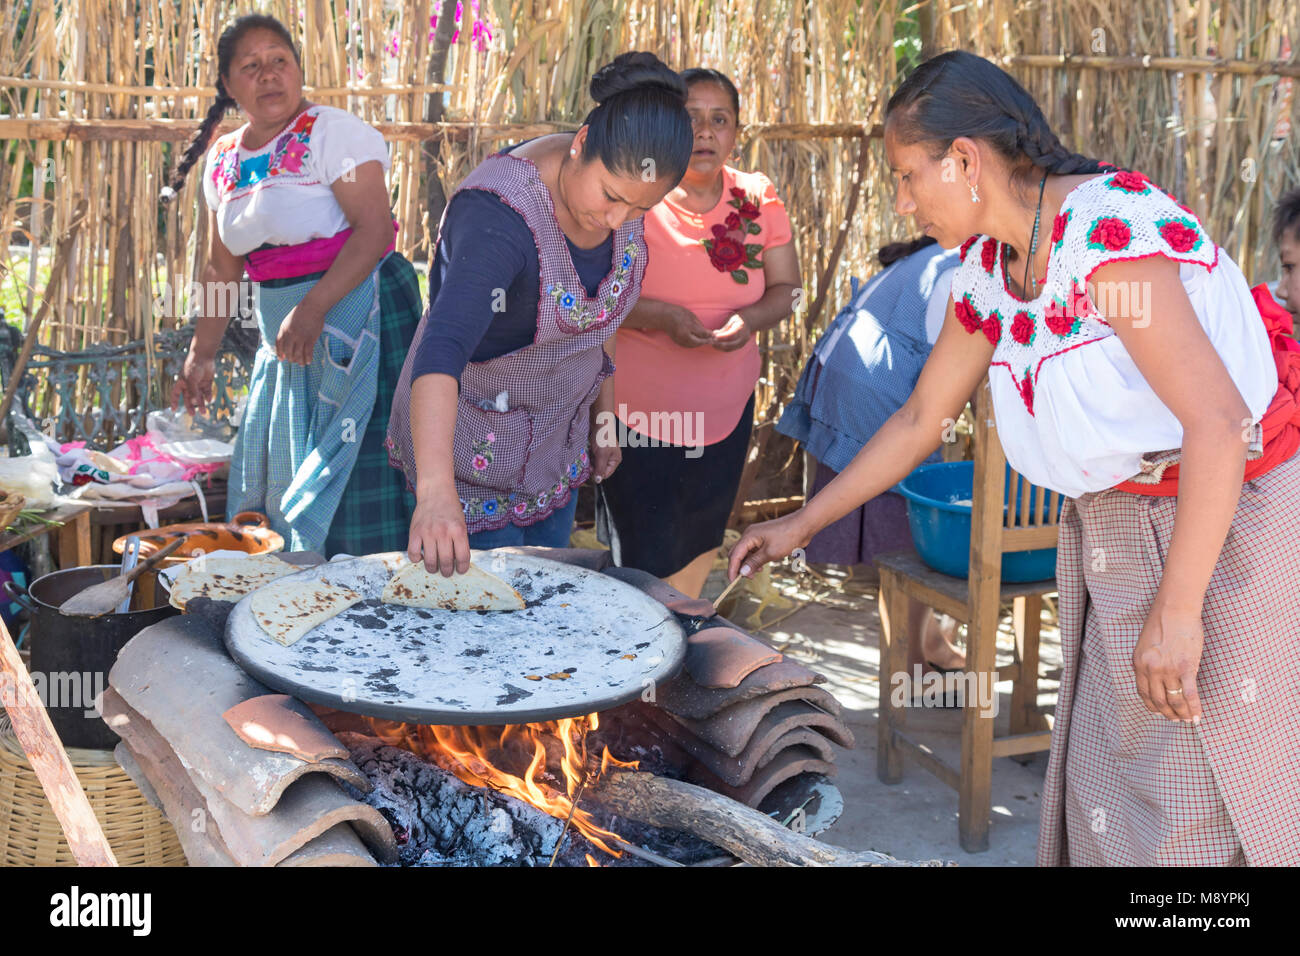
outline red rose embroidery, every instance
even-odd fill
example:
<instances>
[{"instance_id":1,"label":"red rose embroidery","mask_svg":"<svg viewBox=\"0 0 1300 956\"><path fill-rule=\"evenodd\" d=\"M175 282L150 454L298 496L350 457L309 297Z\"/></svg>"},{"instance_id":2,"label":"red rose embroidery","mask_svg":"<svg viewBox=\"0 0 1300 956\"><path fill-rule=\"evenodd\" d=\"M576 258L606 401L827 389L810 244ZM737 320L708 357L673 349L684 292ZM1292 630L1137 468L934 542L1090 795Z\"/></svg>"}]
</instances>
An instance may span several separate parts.
<instances>
[{"instance_id":1,"label":"red rose embroidery","mask_svg":"<svg viewBox=\"0 0 1300 956\"><path fill-rule=\"evenodd\" d=\"M977 240L979 236L971 236L960 246L959 255L961 261L965 261L967 253Z\"/></svg>"},{"instance_id":2,"label":"red rose embroidery","mask_svg":"<svg viewBox=\"0 0 1300 956\"><path fill-rule=\"evenodd\" d=\"M995 310L984 320L981 327L984 334L991 344L997 345L1000 339L1001 333L1001 317Z\"/></svg>"},{"instance_id":3,"label":"red rose embroidery","mask_svg":"<svg viewBox=\"0 0 1300 956\"><path fill-rule=\"evenodd\" d=\"M1095 247L1100 246L1112 252L1121 250L1127 246L1131 239L1131 232L1128 226L1123 220L1113 217L1103 217L1095 223L1089 237L1089 244Z\"/></svg>"},{"instance_id":4,"label":"red rose embroidery","mask_svg":"<svg viewBox=\"0 0 1300 956\"><path fill-rule=\"evenodd\" d=\"M741 188L737 187L733 187L730 191L730 193L734 198L745 199L746 195L745 191Z\"/></svg>"},{"instance_id":5,"label":"red rose embroidery","mask_svg":"<svg viewBox=\"0 0 1300 956\"><path fill-rule=\"evenodd\" d=\"M1027 368L1019 387L1019 391L1028 411L1032 416L1034 413L1033 405L1034 399L1033 383L1030 370Z\"/></svg>"},{"instance_id":6,"label":"red rose embroidery","mask_svg":"<svg viewBox=\"0 0 1300 956\"><path fill-rule=\"evenodd\" d=\"M1063 240L1066 227L1070 217L1070 212L1067 210L1057 215L1054 220L1051 237L1052 243L1058 243Z\"/></svg>"},{"instance_id":7,"label":"red rose embroidery","mask_svg":"<svg viewBox=\"0 0 1300 956\"><path fill-rule=\"evenodd\" d=\"M731 230L741 229L741 221L740 217L737 213L733 212L728 214L725 220L726 229Z\"/></svg>"},{"instance_id":8,"label":"red rose embroidery","mask_svg":"<svg viewBox=\"0 0 1300 956\"><path fill-rule=\"evenodd\" d=\"M1113 174L1110 185L1115 188L1134 193L1141 193L1147 190L1149 181L1142 173L1122 170Z\"/></svg>"},{"instance_id":9,"label":"red rose embroidery","mask_svg":"<svg viewBox=\"0 0 1300 956\"><path fill-rule=\"evenodd\" d=\"M722 224L714 224L711 228L712 235L719 239L725 237L727 232L727 227Z\"/></svg>"},{"instance_id":10,"label":"red rose embroidery","mask_svg":"<svg viewBox=\"0 0 1300 956\"><path fill-rule=\"evenodd\" d=\"M982 324L976 311L970 302L968 297L964 297L955 303L955 314L962 326L968 333L973 334L980 329Z\"/></svg>"},{"instance_id":11,"label":"red rose embroidery","mask_svg":"<svg viewBox=\"0 0 1300 956\"><path fill-rule=\"evenodd\" d=\"M997 242L990 238L985 240L981 248L981 264L985 271L992 274L997 256Z\"/></svg>"},{"instance_id":12,"label":"red rose embroidery","mask_svg":"<svg viewBox=\"0 0 1300 956\"><path fill-rule=\"evenodd\" d=\"M1162 237L1175 252L1186 253L1196 247L1200 241L1200 236L1198 230L1189 227L1186 223L1175 220L1163 223L1158 229Z\"/></svg>"},{"instance_id":13,"label":"red rose embroidery","mask_svg":"<svg viewBox=\"0 0 1300 956\"><path fill-rule=\"evenodd\" d=\"M759 216L760 212L758 206L746 199L739 208L738 212L740 217L747 220L756 220Z\"/></svg>"},{"instance_id":14,"label":"red rose embroidery","mask_svg":"<svg viewBox=\"0 0 1300 956\"><path fill-rule=\"evenodd\" d=\"M1034 335L1034 323L1032 318L1026 311L1019 311L1013 318L1010 334L1015 341L1023 345L1029 343Z\"/></svg>"},{"instance_id":15,"label":"red rose embroidery","mask_svg":"<svg viewBox=\"0 0 1300 956\"><path fill-rule=\"evenodd\" d=\"M1073 334L1078 330L1080 317L1091 312L1091 304L1086 292L1075 286L1067 295L1065 300L1055 299L1046 307L1044 316L1046 325L1050 331L1059 336L1067 336Z\"/></svg>"},{"instance_id":16,"label":"red rose embroidery","mask_svg":"<svg viewBox=\"0 0 1300 956\"><path fill-rule=\"evenodd\" d=\"M734 239L724 235L715 240L710 251L710 258L712 263L719 271L730 272L737 269L745 262L746 254L742 244Z\"/></svg>"}]
</instances>

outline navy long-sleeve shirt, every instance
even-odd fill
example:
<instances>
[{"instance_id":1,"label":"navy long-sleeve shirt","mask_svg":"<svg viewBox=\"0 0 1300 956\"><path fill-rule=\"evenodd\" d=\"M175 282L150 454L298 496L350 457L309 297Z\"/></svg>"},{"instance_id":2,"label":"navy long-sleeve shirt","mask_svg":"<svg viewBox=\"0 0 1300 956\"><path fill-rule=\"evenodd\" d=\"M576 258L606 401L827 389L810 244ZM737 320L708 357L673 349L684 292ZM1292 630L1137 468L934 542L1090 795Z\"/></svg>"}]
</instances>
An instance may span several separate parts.
<instances>
[{"instance_id":1,"label":"navy long-sleeve shirt","mask_svg":"<svg viewBox=\"0 0 1300 956\"><path fill-rule=\"evenodd\" d=\"M538 257L533 235L522 217L494 194L481 190L466 190L456 195L448 206L436 262L429 275L430 315L413 364L413 379L428 373L445 373L458 379L468 361L484 361L519 349L534 342L538 299L540 290ZM603 244L587 251L577 247L566 238L569 253L588 296L595 296L598 286L612 268L613 232Z\"/></svg>"}]
</instances>

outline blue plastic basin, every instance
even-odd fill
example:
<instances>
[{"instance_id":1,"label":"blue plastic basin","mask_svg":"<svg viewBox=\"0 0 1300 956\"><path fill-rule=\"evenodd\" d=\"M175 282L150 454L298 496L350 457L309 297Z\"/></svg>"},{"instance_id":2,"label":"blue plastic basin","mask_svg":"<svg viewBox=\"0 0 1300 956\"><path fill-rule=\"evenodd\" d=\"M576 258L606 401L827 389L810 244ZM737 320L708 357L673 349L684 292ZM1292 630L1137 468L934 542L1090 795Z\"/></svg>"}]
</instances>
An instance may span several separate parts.
<instances>
[{"instance_id":1,"label":"blue plastic basin","mask_svg":"<svg viewBox=\"0 0 1300 956\"><path fill-rule=\"evenodd\" d=\"M916 549L924 562L939 572L962 578L969 577L969 567L972 505L954 503L969 500L973 491L973 461L936 463L920 466L895 488L907 501L908 520ZM1002 580L1013 583L1034 582L1055 577L1056 548L1004 553L1002 559ZM1019 513L1020 491L1018 487L1014 508ZM1045 492L1043 509L1045 518L1049 496ZM1010 490L1009 486L1004 492L1004 507ZM1008 464L1008 484L1010 480L1010 468Z\"/></svg>"}]
</instances>

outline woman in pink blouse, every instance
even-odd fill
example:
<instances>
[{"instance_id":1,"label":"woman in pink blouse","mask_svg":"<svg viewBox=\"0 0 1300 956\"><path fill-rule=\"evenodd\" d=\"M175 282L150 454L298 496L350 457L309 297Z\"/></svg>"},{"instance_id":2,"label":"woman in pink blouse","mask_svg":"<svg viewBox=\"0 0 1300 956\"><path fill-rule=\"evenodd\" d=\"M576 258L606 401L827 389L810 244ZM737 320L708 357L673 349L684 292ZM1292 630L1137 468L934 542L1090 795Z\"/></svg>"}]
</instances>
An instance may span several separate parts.
<instances>
[{"instance_id":1,"label":"woman in pink blouse","mask_svg":"<svg viewBox=\"0 0 1300 956\"><path fill-rule=\"evenodd\" d=\"M645 238L650 252L640 299L617 333L617 369L614 376L616 419L605 422L606 441L617 435L624 446L622 467L597 486L597 525L601 539L610 544L616 564L649 571L690 596L699 595L723 536L744 465L753 416L753 393L762 363L755 336L790 315L800 279L789 219L772 183L762 173L741 171L726 165L737 137L739 100L735 86L722 72L690 68L680 74L688 87L687 107L696 134L689 169L677 187L645 216Z\"/></svg>"}]
</instances>

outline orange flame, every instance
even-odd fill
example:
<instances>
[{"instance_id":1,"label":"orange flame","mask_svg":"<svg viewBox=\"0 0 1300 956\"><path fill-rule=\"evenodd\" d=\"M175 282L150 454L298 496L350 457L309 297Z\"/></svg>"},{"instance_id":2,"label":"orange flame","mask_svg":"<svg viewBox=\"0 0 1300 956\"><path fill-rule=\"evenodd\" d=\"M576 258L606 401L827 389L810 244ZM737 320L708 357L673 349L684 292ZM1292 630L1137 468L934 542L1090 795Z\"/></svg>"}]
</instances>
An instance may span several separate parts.
<instances>
[{"instance_id":1,"label":"orange flame","mask_svg":"<svg viewBox=\"0 0 1300 956\"><path fill-rule=\"evenodd\" d=\"M367 717L376 734L387 744L408 749L433 762L471 786L486 787L519 798L551 816L567 820L594 845L616 857L622 853L605 841L619 842L616 835L596 825L588 813L573 803L579 787L592 784L611 767L636 769L637 763L617 760L603 747L597 772L589 775L586 736L600 725L597 713L582 717L542 723L493 726L416 725ZM546 777L563 782L563 792L547 782ZM507 769L526 763L526 769L519 774ZM590 865L598 864L587 854Z\"/></svg>"}]
</instances>

